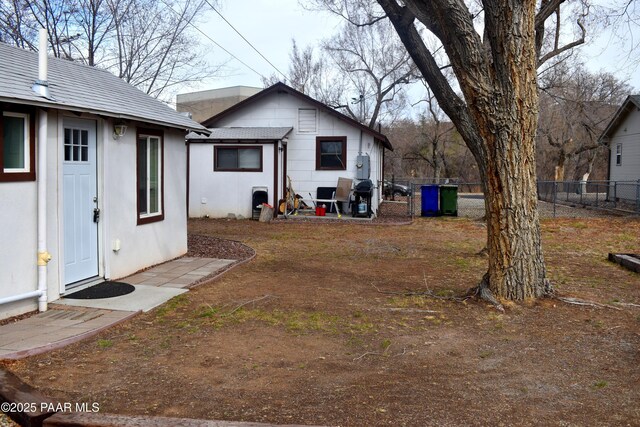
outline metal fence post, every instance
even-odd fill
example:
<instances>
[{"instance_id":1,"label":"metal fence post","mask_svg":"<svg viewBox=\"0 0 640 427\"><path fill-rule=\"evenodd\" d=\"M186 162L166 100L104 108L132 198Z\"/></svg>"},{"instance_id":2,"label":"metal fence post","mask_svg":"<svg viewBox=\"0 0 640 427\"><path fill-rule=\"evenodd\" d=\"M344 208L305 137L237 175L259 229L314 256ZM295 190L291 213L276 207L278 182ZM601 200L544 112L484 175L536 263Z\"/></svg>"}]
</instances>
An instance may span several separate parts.
<instances>
[{"instance_id":1,"label":"metal fence post","mask_svg":"<svg viewBox=\"0 0 640 427\"><path fill-rule=\"evenodd\" d=\"M614 187L613 196L614 208L617 208L617 181L614 181Z\"/></svg>"},{"instance_id":2,"label":"metal fence post","mask_svg":"<svg viewBox=\"0 0 640 427\"><path fill-rule=\"evenodd\" d=\"M553 216L555 219L556 215L556 203L558 186L556 181L554 181L553 186Z\"/></svg>"}]
</instances>

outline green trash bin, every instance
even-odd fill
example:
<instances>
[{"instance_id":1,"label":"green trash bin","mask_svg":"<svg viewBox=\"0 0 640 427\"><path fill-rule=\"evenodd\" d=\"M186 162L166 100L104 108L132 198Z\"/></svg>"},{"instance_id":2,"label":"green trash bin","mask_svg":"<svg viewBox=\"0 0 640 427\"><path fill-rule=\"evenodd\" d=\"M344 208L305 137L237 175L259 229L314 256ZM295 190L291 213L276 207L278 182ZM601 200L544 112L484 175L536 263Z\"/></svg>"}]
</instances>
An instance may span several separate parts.
<instances>
[{"instance_id":1,"label":"green trash bin","mask_svg":"<svg viewBox=\"0 0 640 427\"><path fill-rule=\"evenodd\" d=\"M458 216L457 199L458 185L440 185L440 210L442 215L449 216Z\"/></svg>"}]
</instances>

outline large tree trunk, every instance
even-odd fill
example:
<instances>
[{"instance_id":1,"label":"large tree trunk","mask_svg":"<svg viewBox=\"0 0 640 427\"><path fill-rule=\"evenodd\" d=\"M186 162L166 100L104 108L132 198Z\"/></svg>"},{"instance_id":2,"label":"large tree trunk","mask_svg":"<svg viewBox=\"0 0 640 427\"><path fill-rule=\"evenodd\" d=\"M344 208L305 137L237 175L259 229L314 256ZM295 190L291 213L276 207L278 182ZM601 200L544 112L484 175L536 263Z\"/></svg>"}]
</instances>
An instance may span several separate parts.
<instances>
[{"instance_id":1,"label":"large tree trunk","mask_svg":"<svg viewBox=\"0 0 640 427\"><path fill-rule=\"evenodd\" d=\"M453 122L477 161L484 186L489 260L488 270L477 290L481 296L497 304L494 297L516 300L540 297L552 290L547 280L541 242L537 203L535 141L538 113L538 97L536 81L535 0L484 0L485 32L482 38L478 35L468 9L461 0L405 0L406 8L394 0L378 0L394 25L401 39L444 110ZM413 24L416 17L441 40L464 96L464 101L453 92Z\"/></svg>"},{"instance_id":2,"label":"large tree trunk","mask_svg":"<svg viewBox=\"0 0 640 427\"><path fill-rule=\"evenodd\" d=\"M487 241L489 257L488 280L488 287L496 296L512 300L520 300L540 297L546 293L544 260L541 245L539 218L537 208L537 195L533 138L534 134L529 126L536 122L530 118L521 117L519 121L495 135L489 132L483 136L492 148L487 156L488 172L486 183L485 199L487 214ZM503 113L495 112L494 117L500 117Z\"/></svg>"},{"instance_id":3,"label":"large tree trunk","mask_svg":"<svg viewBox=\"0 0 640 427\"><path fill-rule=\"evenodd\" d=\"M494 53L492 67L493 75L488 77L493 83L492 88L469 107L478 124L484 148L482 152L486 166L486 200L489 262L488 275L488 286L495 296L512 300L520 300L539 297L548 292L537 205L535 142L538 114L538 94L537 90L534 28L535 2L530 0L521 2L499 2L484 11L489 17L488 23L496 26L494 31L486 31L485 37ZM462 86L467 98L478 92L471 82ZM496 58L495 51L500 51L500 56Z\"/></svg>"}]
</instances>

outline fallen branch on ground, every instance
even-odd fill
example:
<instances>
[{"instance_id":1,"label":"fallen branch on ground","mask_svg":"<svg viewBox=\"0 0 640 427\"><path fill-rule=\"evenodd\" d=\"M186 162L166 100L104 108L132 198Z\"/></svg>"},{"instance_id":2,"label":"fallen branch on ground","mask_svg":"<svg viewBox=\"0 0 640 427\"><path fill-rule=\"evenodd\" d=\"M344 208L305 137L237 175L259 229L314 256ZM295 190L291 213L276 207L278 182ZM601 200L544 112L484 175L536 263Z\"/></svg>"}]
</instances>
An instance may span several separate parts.
<instances>
[{"instance_id":1,"label":"fallen branch on ground","mask_svg":"<svg viewBox=\"0 0 640 427\"><path fill-rule=\"evenodd\" d=\"M225 317L231 315L241 308L249 304L253 303L270 298L277 298L277 296L267 294L261 297L248 301L237 306L232 310L231 311L221 315L221 317Z\"/></svg>"},{"instance_id":2,"label":"fallen branch on ground","mask_svg":"<svg viewBox=\"0 0 640 427\"><path fill-rule=\"evenodd\" d=\"M380 356L397 357L406 354L406 348L403 348L403 351L394 355L387 355L387 351L381 352L383 353L377 352L367 352L353 359L353 361L356 361L361 359L365 357L366 356Z\"/></svg>"},{"instance_id":3,"label":"fallen branch on ground","mask_svg":"<svg viewBox=\"0 0 640 427\"><path fill-rule=\"evenodd\" d=\"M390 295L409 296L420 296L444 300L449 300L459 302L465 301L471 297L464 297L448 296L438 295L429 289L422 291L406 291L402 292L388 291L383 291L379 289L379 288L372 284L372 285L379 293L384 294Z\"/></svg>"},{"instance_id":4,"label":"fallen branch on ground","mask_svg":"<svg viewBox=\"0 0 640 427\"><path fill-rule=\"evenodd\" d=\"M406 308L396 307L393 307L389 308L382 308L381 310L389 311L408 312L429 313L441 313L441 311L430 310L424 309Z\"/></svg>"},{"instance_id":5,"label":"fallen branch on ground","mask_svg":"<svg viewBox=\"0 0 640 427\"><path fill-rule=\"evenodd\" d=\"M640 308L640 304L629 303L619 302L614 303L617 305L621 305L627 307L633 307Z\"/></svg>"},{"instance_id":6,"label":"fallen branch on ground","mask_svg":"<svg viewBox=\"0 0 640 427\"><path fill-rule=\"evenodd\" d=\"M558 295L557 299L568 304L583 306L589 306L599 308L608 308L620 311L622 311L621 308L606 304L603 304L591 301L583 300L577 298L569 297L559 297Z\"/></svg>"}]
</instances>

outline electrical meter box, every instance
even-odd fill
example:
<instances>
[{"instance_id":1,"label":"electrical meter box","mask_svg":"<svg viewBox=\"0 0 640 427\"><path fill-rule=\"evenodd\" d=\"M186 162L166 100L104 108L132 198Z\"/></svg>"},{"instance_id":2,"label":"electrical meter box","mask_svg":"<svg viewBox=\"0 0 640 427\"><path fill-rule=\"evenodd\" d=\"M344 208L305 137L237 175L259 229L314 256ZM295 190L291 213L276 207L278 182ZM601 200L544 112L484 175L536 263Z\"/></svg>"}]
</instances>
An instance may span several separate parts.
<instances>
[{"instance_id":1,"label":"electrical meter box","mask_svg":"<svg viewBox=\"0 0 640 427\"><path fill-rule=\"evenodd\" d=\"M361 180L365 180L370 178L370 158L368 154L358 155L356 158L356 179Z\"/></svg>"}]
</instances>

